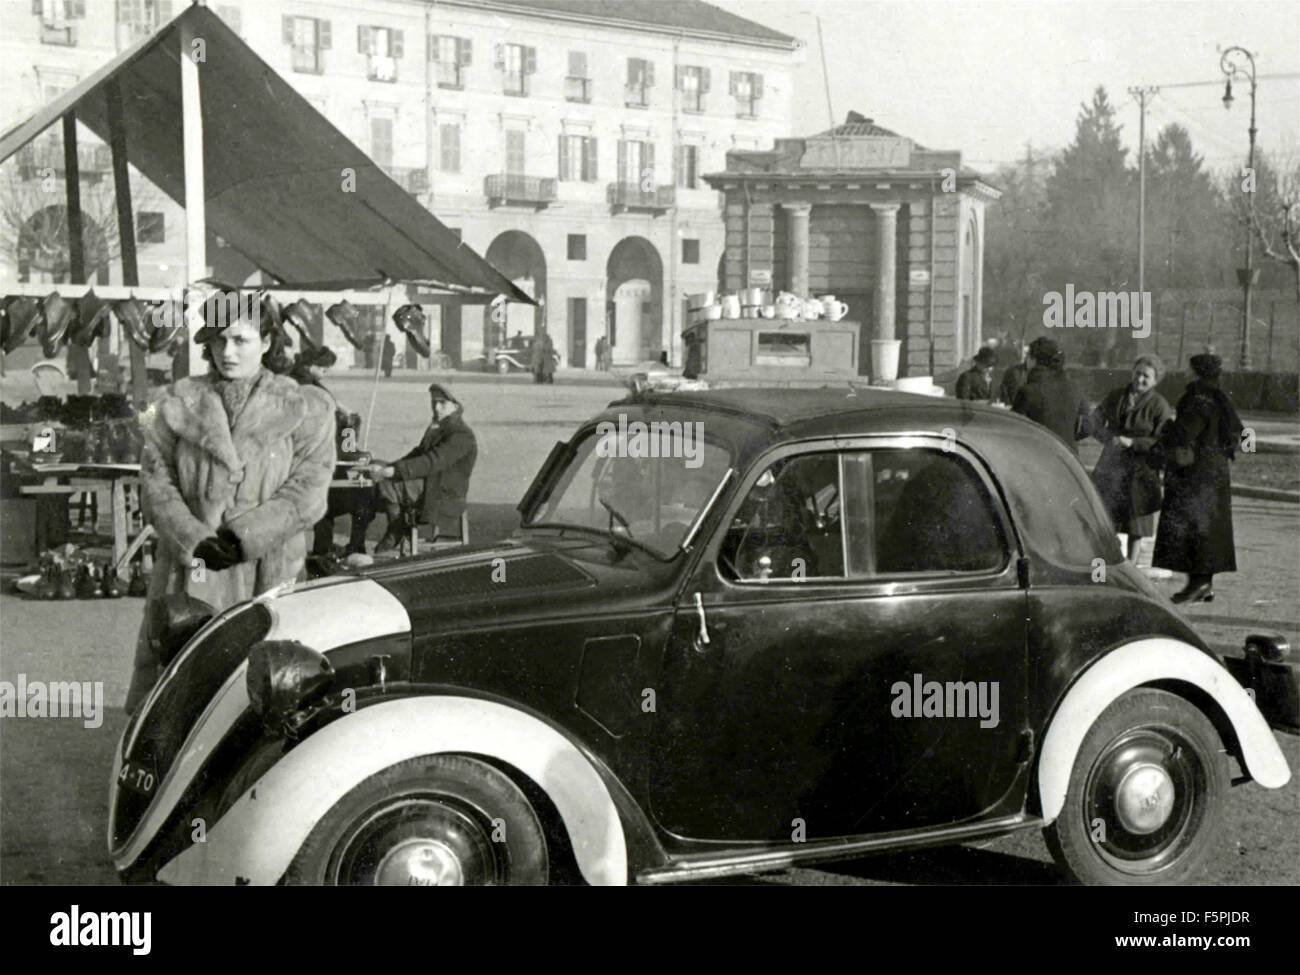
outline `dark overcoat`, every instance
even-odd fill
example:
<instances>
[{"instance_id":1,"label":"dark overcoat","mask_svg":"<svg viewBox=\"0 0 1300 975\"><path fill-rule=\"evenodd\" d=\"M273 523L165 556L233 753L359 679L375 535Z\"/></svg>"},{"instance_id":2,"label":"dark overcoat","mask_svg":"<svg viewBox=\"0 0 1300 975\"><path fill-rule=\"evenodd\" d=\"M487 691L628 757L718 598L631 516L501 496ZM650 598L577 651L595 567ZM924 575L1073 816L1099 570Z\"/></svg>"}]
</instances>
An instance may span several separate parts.
<instances>
[{"instance_id":1,"label":"dark overcoat","mask_svg":"<svg viewBox=\"0 0 1300 975\"><path fill-rule=\"evenodd\" d=\"M1172 418L1173 412L1167 401L1153 389L1149 389L1126 407L1129 387L1121 387L1110 392L1094 412L1092 419L1092 434L1105 445L1093 473L1093 479L1118 532L1132 532L1131 522L1160 509L1162 497L1159 458L1155 448L1163 428ZM1115 441L1120 435L1132 439L1131 447L1123 448ZM1140 534L1150 534L1148 528Z\"/></svg>"},{"instance_id":2,"label":"dark overcoat","mask_svg":"<svg viewBox=\"0 0 1300 975\"><path fill-rule=\"evenodd\" d=\"M476 436L457 412L428 428L417 446L394 464L395 480L424 480L422 520L432 525L446 527L456 525L465 509L470 479L477 456Z\"/></svg>"},{"instance_id":3,"label":"dark overcoat","mask_svg":"<svg viewBox=\"0 0 1300 975\"><path fill-rule=\"evenodd\" d=\"M992 393L990 380L986 378L983 370L979 366L974 366L959 375L955 389L955 395L957 399L986 402L991 399Z\"/></svg>"},{"instance_id":4,"label":"dark overcoat","mask_svg":"<svg viewBox=\"0 0 1300 975\"><path fill-rule=\"evenodd\" d=\"M1017 393L1013 410L1045 426L1060 437L1077 456L1076 440L1088 435L1087 405L1078 394L1076 388L1063 371L1038 365L1030 371L1025 384Z\"/></svg>"},{"instance_id":5,"label":"dark overcoat","mask_svg":"<svg viewBox=\"0 0 1300 975\"><path fill-rule=\"evenodd\" d=\"M1180 572L1204 575L1236 570L1234 536L1232 523L1230 466L1241 431L1240 421L1221 391L1199 381L1192 381L1178 403L1175 418L1165 428L1159 442L1166 458L1165 493L1153 556L1153 566ZM1179 467L1175 459L1175 449L1191 447L1193 458L1190 465Z\"/></svg>"}]
</instances>

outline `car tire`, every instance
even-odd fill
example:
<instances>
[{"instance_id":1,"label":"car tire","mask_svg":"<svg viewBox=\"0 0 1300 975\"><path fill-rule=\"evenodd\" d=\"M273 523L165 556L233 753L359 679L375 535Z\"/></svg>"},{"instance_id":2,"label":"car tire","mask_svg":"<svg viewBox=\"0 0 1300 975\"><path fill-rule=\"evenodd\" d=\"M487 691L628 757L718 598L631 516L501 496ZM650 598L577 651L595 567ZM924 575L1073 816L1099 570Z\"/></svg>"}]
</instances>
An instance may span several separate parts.
<instances>
[{"instance_id":1,"label":"car tire","mask_svg":"<svg viewBox=\"0 0 1300 975\"><path fill-rule=\"evenodd\" d=\"M313 828L287 871L284 882L289 885L546 885L549 871L546 841L538 816L516 783L486 763L466 756L444 754L419 757L398 763L365 779L339 800Z\"/></svg>"},{"instance_id":2,"label":"car tire","mask_svg":"<svg viewBox=\"0 0 1300 975\"><path fill-rule=\"evenodd\" d=\"M1221 740L1213 724L1197 707L1173 693L1141 687L1123 694L1101 714L1085 737L1076 757L1063 807L1057 819L1044 830L1047 845L1057 863L1075 883L1105 885L1168 885L1186 883L1203 868L1222 831L1228 776Z\"/></svg>"},{"instance_id":3,"label":"car tire","mask_svg":"<svg viewBox=\"0 0 1300 975\"><path fill-rule=\"evenodd\" d=\"M496 366L497 372L502 375L508 374L511 370L510 363L504 359L498 359Z\"/></svg>"}]
</instances>

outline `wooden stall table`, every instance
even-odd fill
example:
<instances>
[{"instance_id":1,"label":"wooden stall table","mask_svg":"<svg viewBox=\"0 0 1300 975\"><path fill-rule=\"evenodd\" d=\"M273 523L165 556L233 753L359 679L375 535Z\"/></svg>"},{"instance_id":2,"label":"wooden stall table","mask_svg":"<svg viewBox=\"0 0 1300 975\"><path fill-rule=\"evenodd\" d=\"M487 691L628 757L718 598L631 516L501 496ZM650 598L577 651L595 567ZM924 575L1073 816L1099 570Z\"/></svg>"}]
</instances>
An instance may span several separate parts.
<instances>
[{"instance_id":1,"label":"wooden stall table","mask_svg":"<svg viewBox=\"0 0 1300 975\"><path fill-rule=\"evenodd\" d=\"M77 493L81 491L106 489L109 493L111 506L114 568L120 571L153 531L148 525L132 541L126 503L126 493L129 487L139 487L140 463L35 463L30 465L33 471L44 479L41 484L23 486L18 490L25 496Z\"/></svg>"}]
</instances>

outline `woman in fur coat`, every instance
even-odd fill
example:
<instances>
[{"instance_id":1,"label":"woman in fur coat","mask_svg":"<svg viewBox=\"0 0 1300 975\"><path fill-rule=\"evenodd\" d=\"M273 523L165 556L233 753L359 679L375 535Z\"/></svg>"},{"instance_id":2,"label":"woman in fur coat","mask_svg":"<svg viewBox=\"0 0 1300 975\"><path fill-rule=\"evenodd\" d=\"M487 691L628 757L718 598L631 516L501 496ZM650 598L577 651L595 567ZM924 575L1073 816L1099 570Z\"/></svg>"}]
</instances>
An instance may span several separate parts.
<instances>
[{"instance_id":1,"label":"woman in fur coat","mask_svg":"<svg viewBox=\"0 0 1300 975\"><path fill-rule=\"evenodd\" d=\"M306 559L305 533L323 516L336 459L333 405L327 393L271 371L286 365L282 332L266 307L217 308L227 300L218 293L203 307L205 325L195 336L212 368L207 375L179 379L140 417L145 446L142 456L141 489L143 510L160 538L147 600L183 593L202 600L218 611L300 577ZM137 640L134 672L125 705L129 714L137 709L158 679L160 664L148 639L148 613Z\"/></svg>"}]
</instances>

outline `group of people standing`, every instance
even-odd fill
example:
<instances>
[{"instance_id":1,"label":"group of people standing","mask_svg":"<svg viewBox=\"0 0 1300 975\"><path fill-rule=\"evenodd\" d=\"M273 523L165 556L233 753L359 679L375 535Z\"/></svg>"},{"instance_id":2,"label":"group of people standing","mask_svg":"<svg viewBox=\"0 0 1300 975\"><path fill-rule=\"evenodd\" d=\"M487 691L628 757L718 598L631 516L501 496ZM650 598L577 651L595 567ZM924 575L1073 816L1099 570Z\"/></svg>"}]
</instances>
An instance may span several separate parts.
<instances>
[{"instance_id":1,"label":"group of people standing","mask_svg":"<svg viewBox=\"0 0 1300 975\"><path fill-rule=\"evenodd\" d=\"M1209 352L1190 358L1193 376L1174 409L1156 389L1164 374L1164 365L1155 354L1141 355L1134 362L1128 385L1111 390L1094 409L1079 393L1065 371L1065 358L1055 341L1042 337L1029 344L1026 360L1007 368L994 396L991 377L997 358L992 349L980 349L971 368L958 377L957 398L999 402L1049 428L1077 455L1077 441L1091 435L1104 445L1091 476L1117 530L1128 534L1128 557L1135 560L1141 539L1156 535L1152 566L1188 574L1187 585L1172 597L1175 603L1212 601L1214 574L1236 570L1231 507L1230 465L1240 445L1243 425L1227 394L1219 387L1222 359Z\"/></svg>"}]
</instances>

